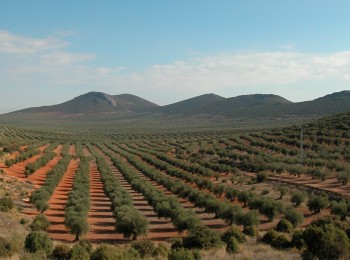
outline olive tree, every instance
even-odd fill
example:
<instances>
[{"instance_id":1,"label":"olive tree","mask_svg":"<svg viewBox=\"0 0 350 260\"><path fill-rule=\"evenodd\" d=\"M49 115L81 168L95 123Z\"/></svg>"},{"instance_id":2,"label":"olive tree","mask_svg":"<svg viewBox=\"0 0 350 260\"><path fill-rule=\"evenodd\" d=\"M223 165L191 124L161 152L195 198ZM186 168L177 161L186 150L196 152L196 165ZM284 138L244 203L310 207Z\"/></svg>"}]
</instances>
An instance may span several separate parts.
<instances>
[{"instance_id":1,"label":"olive tree","mask_svg":"<svg viewBox=\"0 0 350 260\"><path fill-rule=\"evenodd\" d=\"M123 234L124 238L130 239L131 235L133 240L136 240L138 236L143 234L147 234L148 230L148 221L146 217L133 208L128 206L120 206L115 213L116 215L116 230L121 233Z\"/></svg>"}]
</instances>

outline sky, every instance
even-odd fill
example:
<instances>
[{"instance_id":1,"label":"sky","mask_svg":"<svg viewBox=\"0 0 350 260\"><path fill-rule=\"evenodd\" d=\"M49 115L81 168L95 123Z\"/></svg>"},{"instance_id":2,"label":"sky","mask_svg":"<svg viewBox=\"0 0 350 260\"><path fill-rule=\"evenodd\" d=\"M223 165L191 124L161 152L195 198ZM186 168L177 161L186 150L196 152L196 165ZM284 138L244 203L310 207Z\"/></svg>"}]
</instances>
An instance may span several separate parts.
<instances>
[{"instance_id":1,"label":"sky","mask_svg":"<svg viewBox=\"0 0 350 260\"><path fill-rule=\"evenodd\" d=\"M65 0L0 0L0 88L1 94L0 113L36 106L57 104L91 91L98 91L113 95L128 93L136 95L161 105L168 104L206 93L213 93L226 97L260 93L280 95L294 102L310 100L338 91L350 89L350 1L330 0L163 0L102 0L71 1Z\"/></svg>"}]
</instances>

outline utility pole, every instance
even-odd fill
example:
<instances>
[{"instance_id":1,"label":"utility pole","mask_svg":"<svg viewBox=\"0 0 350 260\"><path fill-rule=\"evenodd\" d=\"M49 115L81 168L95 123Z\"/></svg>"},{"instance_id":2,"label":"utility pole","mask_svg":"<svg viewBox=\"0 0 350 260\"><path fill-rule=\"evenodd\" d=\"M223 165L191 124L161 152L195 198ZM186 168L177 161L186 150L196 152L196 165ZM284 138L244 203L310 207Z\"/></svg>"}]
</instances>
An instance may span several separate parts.
<instances>
[{"instance_id":1,"label":"utility pole","mask_svg":"<svg viewBox=\"0 0 350 260\"><path fill-rule=\"evenodd\" d=\"M302 124L299 125L300 129L300 165L304 166L304 130Z\"/></svg>"}]
</instances>

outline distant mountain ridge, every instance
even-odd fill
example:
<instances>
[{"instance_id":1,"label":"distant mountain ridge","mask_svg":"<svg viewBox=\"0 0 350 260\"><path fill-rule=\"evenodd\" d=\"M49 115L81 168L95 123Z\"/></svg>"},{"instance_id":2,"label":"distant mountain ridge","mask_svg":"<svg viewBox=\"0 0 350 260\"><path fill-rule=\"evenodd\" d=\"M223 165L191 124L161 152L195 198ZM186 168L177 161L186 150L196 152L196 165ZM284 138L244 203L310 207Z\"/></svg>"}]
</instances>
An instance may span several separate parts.
<instances>
[{"instance_id":1,"label":"distant mountain ridge","mask_svg":"<svg viewBox=\"0 0 350 260\"><path fill-rule=\"evenodd\" d=\"M195 97L178 102L168 105L163 106L159 109L161 112L173 114L180 114L187 113L190 111L198 111L205 108L207 106L216 102L220 101L225 100L225 98L215 94L210 93L212 94L206 94Z\"/></svg>"},{"instance_id":2,"label":"distant mountain ridge","mask_svg":"<svg viewBox=\"0 0 350 260\"><path fill-rule=\"evenodd\" d=\"M269 110L270 107L279 107L288 104L292 104L292 102L284 98L277 95L267 94L256 94L252 95L245 95L229 98L216 102L209 107L207 107L205 111L201 111L209 114L220 114L231 117L236 115L237 117L249 115L250 116L259 114Z\"/></svg>"},{"instance_id":3,"label":"distant mountain ridge","mask_svg":"<svg viewBox=\"0 0 350 260\"><path fill-rule=\"evenodd\" d=\"M22 120L39 119L42 121L65 117L65 118L81 116L81 120L95 120L99 121L118 120L118 118L138 120L164 120L200 118L209 118L246 119L263 118L274 119L292 117L317 117L350 111L350 91L345 91L337 92L314 100L294 103L280 96L271 94L259 94L236 96L238 97L225 98L215 94L206 94L188 99L165 106L160 106L137 96L128 94L116 95L110 95L100 92L90 92L63 103L51 106L35 107L12 112L4 115L0 115L0 122L7 118Z\"/></svg>"},{"instance_id":4,"label":"distant mountain ridge","mask_svg":"<svg viewBox=\"0 0 350 260\"><path fill-rule=\"evenodd\" d=\"M129 94L114 95L110 95L100 92L89 92L88 94L81 95L66 102L57 105L37 107L25 109L13 112L11 113L43 113L52 112L70 114L89 114L93 113L98 114L98 113L129 112L136 112L147 111L153 109L158 106L158 105L136 96Z\"/></svg>"}]
</instances>

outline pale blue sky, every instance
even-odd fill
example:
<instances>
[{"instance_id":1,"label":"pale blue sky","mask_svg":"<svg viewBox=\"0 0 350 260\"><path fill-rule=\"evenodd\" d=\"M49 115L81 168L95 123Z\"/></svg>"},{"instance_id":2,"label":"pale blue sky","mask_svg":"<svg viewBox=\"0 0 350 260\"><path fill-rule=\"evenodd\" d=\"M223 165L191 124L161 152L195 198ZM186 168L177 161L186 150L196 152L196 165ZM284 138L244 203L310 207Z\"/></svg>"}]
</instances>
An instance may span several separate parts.
<instances>
[{"instance_id":1,"label":"pale blue sky","mask_svg":"<svg viewBox=\"0 0 350 260\"><path fill-rule=\"evenodd\" d=\"M214 93L227 97L253 93L271 93L281 95L293 101L309 100L337 91L350 88L350 1L305 0L301 1L266 0L262 1L250 0L184 0L84 1L50 0L10 1L0 0L0 89L2 93L0 113L31 106L47 105L62 102L89 91L100 91L111 94L131 93L162 105L205 93Z\"/></svg>"}]
</instances>

